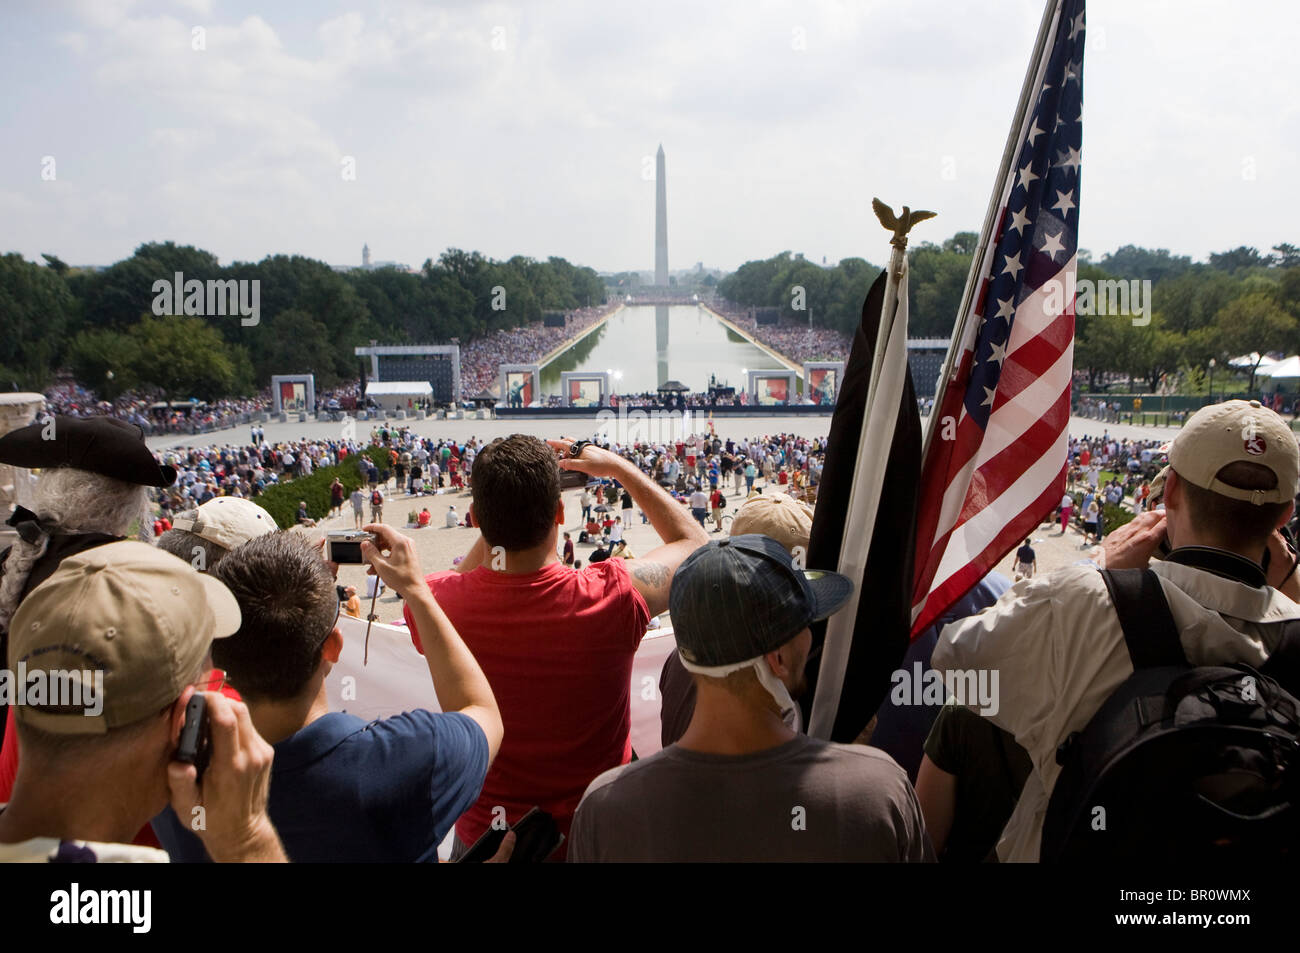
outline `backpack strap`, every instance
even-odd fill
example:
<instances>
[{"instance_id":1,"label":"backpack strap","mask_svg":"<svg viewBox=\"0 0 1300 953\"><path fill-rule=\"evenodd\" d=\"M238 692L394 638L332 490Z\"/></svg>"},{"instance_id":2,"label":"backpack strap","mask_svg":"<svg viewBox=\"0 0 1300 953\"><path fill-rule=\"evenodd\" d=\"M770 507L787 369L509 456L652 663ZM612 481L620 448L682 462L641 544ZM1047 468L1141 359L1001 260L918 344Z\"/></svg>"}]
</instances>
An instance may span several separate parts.
<instances>
[{"instance_id":1,"label":"backpack strap","mask_svg":"<svg viewBox=\"0 0 1300 953\"><path fill-rule=\"evenodd\" d=\"M1117 613L1134 669L1184 665L1188 664L1172 614L1157 575L1152 570L1127 569L1123 570L1100 570Z\"/></svg>"}]
</instances>

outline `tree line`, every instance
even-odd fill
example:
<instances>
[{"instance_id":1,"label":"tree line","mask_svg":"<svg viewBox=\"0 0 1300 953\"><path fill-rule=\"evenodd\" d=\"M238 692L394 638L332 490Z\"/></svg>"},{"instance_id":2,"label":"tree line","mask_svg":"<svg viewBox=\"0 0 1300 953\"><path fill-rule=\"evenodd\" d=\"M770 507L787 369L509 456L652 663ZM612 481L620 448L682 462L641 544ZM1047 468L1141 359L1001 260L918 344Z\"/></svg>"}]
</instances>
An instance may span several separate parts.
<instances>
[{"instance_id":1,"label":"tree line","mask_svg":"<svg viewBox=\"0 0 1300 953\"><path fill-rule=\"evenodd\" d=\"M300 256L274 255L257 262L220 265L214 254L191 246L169 242L142 244L131 256L101 270L71 268L53 254L40 265L13 253L0 257L0 309L5 333L0 336L0 388L43 390L63 370L107 399L137 388L157 388L172 397L211 399L252 394L276 373L314 373L321 388L357 377L356 345L467 342L496 330L524 326L551 311L563 311L603 303L606 287L595 271L554 256L542 261L518 255L502 262L452 247L413 274L390 267L339 272L324 262ZM156 313L157 281L171 283L178 272L185 281L258 281L257 323L235 314L194 316ZM168 312L183 310L169 301Z\"/></svg>"},{"instance_id":2,"label":"tree line","mask_svg":"<svg viewBox=\"0 0 1300 953\"><path fill-rule=\"evenodd\" d=\"M1119 374L1155 390L1166 375L1198 376L1213 358L1220 365L1245 353L1300 352L1300 247L1280 243L1268 255L1248 246L1211 254L1206 262L1195 262L1188 256L1127 245L1093 262L1085 249L1080 251L1079 282L1151 282L1150 322L1134 324L1131 316L1098 313L1076 317L1075 369L1085 373L1093 389ZM717 284L718 295L743 306L779 307L786 318L807 321L810 308L812 324L852 334L860 319L862 303L880 268L860 258L846 258L833 267L823 267L787 251L765 260L747 262ZM960 232L941 244L923 242L909 250L909 336L950 338L978 237L974 232ZM1254 388L1254 371L1248 367L1249 386Z\"/></svg>"}]
</instances>

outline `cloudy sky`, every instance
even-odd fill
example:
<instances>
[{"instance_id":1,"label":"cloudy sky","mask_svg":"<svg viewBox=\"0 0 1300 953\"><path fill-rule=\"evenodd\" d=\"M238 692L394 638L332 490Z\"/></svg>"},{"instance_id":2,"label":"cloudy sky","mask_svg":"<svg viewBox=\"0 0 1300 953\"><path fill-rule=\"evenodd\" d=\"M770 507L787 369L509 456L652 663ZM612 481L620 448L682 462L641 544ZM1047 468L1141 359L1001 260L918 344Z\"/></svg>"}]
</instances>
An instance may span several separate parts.
<instances>
[{"instance_id":1,"label":"cloudy sky","mask_svg":"<svg viewBox=\"0 0 1300 953\"><path fill-rule=\"evenodd\" d=\"M497 257L557 255L604 270L653 268L653 152L662 141L667 157L670 267L730 267L787 249L832 261L855 254L879 262L888 254L887 235L870 216L870 197L940 212L913 235L934 240L980 226L1042 10L1042 0L826 0L822 2L641 2L566 0L522 3L216 0L0 0L0 252L55 253L72 264L105 264L126 256L141 242L168 239L209 249L224 262L295 252L338 264L359 263L363 241L375 258L417 265L452 245ZM1300 25L1292 0L1091 0L1086 57L1080 245L1098 256L1128 242L1194 256L1241 245L1300 244L1300 106L1294 65Z\"/></svg>"}]
</instances>

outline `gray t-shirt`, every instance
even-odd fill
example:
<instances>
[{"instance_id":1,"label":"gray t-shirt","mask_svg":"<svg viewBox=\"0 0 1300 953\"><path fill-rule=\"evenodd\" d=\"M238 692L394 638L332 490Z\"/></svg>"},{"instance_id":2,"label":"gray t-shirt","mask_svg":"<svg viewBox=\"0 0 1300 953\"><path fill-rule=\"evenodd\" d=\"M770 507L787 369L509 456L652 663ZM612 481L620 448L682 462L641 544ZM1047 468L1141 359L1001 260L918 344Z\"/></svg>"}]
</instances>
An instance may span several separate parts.
<instances>
[{"instance_id":1,"label":"gray t-shirt","mask_svg":"<svg viewBox=\"0 0 1300 953\"><path fill-rule=\"evenodd\" d=\"M801 735L784 744L755 754L730 756L701 753L674 745L650 757L603 773L591 783L577 811L570 834L569 862L852 861L885 862L935 860L913 788L903 770L884 751L866 746L832 744Z\"/></svg>"}]
</instances>

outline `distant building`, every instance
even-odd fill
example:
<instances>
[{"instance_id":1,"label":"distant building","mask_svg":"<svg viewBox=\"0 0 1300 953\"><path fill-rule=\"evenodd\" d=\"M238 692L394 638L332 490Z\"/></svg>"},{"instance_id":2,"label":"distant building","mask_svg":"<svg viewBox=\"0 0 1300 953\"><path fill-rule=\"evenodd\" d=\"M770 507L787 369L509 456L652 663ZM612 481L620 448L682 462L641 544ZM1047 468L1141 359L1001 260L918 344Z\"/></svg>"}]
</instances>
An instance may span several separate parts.
<instances>
[{"instance_id":1,"label":"distant building","mask_svg":"<svg viewBox=\"0 0 1300 953\"><path fill-rule=\"evenodd\" d=\"M366 268L370 267L370 250L368 244L363 244L362 257L362 267Z\"/></svg>"}]
</instances>

